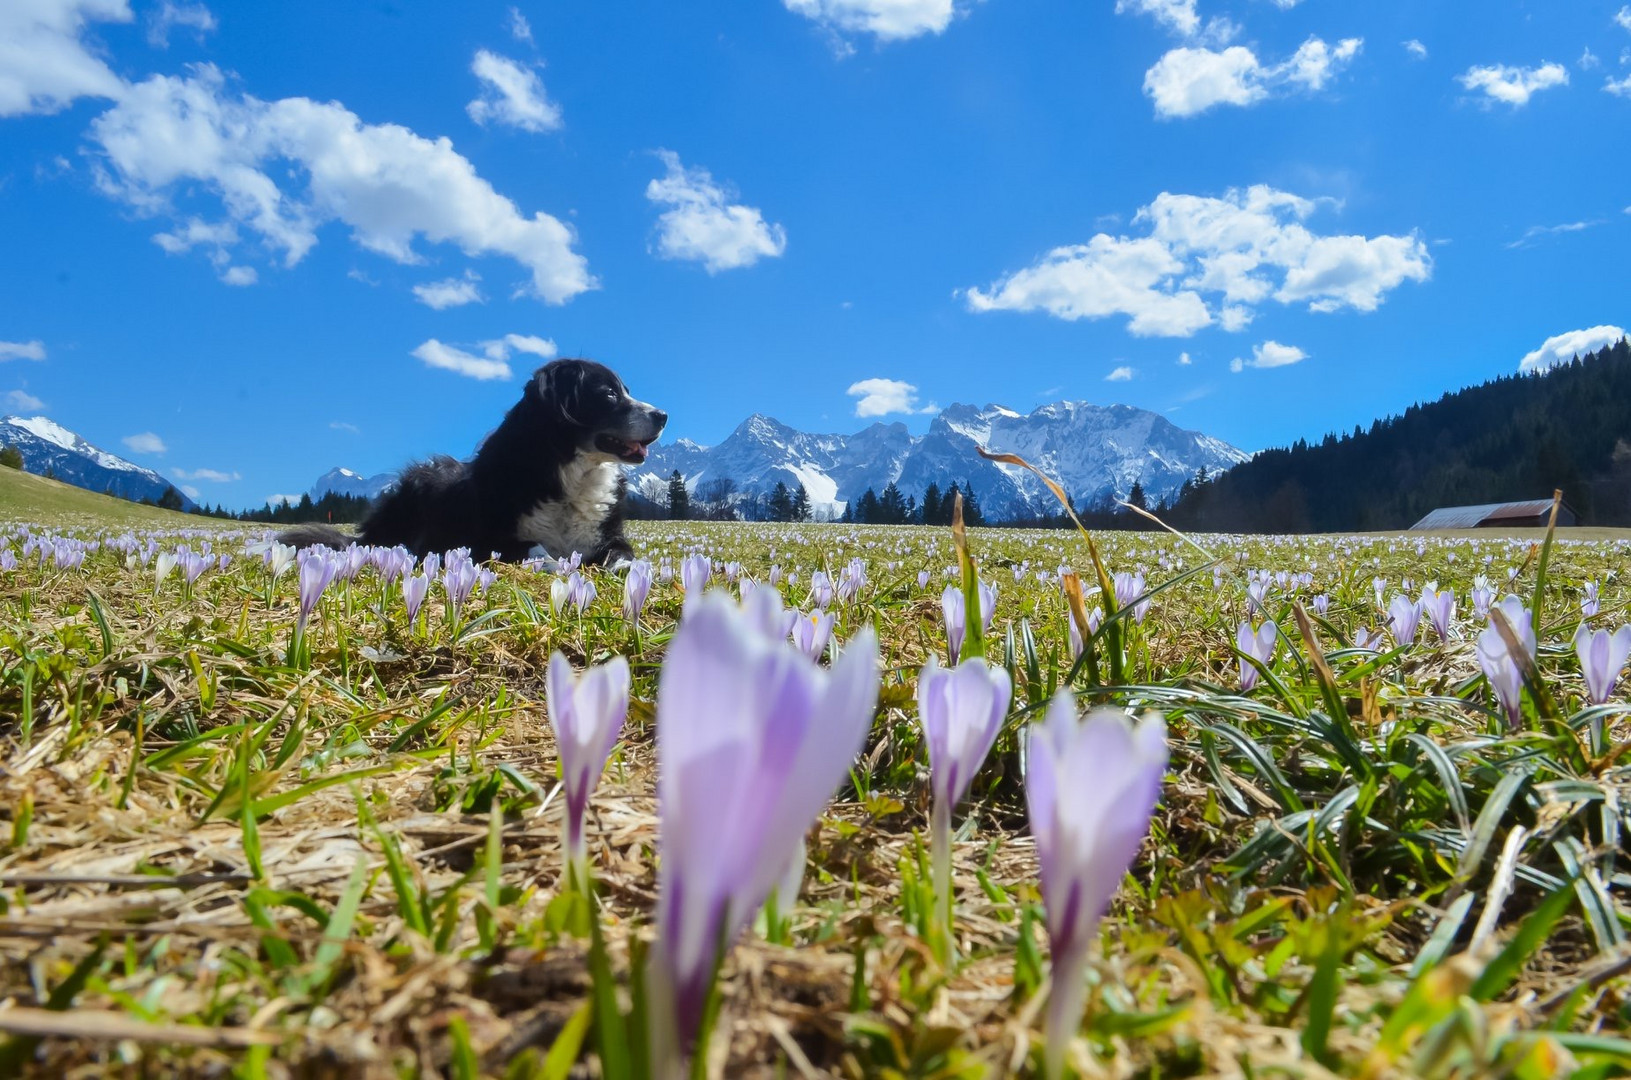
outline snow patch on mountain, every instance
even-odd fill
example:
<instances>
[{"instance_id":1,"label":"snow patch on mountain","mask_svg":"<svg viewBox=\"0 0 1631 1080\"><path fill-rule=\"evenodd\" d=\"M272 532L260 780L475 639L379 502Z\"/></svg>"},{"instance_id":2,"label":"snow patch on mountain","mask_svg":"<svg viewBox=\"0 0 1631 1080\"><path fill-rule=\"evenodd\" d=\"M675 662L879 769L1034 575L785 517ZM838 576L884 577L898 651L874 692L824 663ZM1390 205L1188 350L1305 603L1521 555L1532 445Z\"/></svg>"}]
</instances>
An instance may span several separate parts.
<instances>
[{"instance_id":1,"label":"snow patch on mountain","mask_svg":"<svg viewBox=\"0 0 1631 1080\"><path fill-rule=\"evenodd\" d=\"M41 475L49 474L66 483L97 492L109 492L128 499L157 501L173 484L158 473L103 450L76 433L43 416L0 416L0 444L16 447L22 455L25 471ZM193 502L182 496L183 505L190 509Z\"/></svg>"}]
</instances>

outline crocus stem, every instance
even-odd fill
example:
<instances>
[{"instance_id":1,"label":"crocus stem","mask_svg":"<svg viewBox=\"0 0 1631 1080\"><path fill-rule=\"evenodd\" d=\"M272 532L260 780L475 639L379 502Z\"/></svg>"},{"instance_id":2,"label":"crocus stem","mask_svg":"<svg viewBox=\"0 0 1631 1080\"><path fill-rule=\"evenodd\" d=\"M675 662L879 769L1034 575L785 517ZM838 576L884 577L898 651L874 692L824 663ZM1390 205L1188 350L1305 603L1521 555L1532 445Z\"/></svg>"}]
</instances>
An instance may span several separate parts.
<instances>
[{"instance_id":1,"label":"crocus stem","mask_svg":"<svg viewBox=\"0 0 1631 1080\"><path fill-rule=\"evenodd\" d=\"M955 956L954 938L952 925L953 897L951 866L951 811L944 800L936 799L932 811L931 838L931 866L934 900L934 916L931 928L933 949L943 968L950 969Z\"/></svg>"},{"instance_id":2,"label":"crocus stem","mask_svg":"<svg viewBox=\"0 0 1631 1080\"><path fill-rule=\"evenodd\" d=\"M1085 955L1079 950L1072 950L1066 954L1055 954L1047 1015L1044 1074L1047 1080L1060 1080L1064 1075L1066 1051L1079 1026L1087 989L1083 974Z\"/></svg>"}]
</instances>

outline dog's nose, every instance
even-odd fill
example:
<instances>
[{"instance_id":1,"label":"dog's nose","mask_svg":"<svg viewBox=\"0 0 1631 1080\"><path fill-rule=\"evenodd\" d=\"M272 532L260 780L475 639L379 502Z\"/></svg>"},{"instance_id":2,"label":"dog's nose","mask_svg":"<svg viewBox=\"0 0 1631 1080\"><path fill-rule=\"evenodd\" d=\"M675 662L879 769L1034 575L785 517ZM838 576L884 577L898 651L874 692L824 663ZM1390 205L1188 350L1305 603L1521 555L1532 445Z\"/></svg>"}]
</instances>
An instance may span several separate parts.
<instances>
[{"instance_id":1,"label":"dog's nose","mask_svg":"<svg viewBox=\"0 0 1631 1080\"><path fill-rule=\"evenodd\" d=\"M665 426L669 415L664 411L658 409L654 409L651 414L654 421L659 427Z\"/></svg>"}]
</instances>

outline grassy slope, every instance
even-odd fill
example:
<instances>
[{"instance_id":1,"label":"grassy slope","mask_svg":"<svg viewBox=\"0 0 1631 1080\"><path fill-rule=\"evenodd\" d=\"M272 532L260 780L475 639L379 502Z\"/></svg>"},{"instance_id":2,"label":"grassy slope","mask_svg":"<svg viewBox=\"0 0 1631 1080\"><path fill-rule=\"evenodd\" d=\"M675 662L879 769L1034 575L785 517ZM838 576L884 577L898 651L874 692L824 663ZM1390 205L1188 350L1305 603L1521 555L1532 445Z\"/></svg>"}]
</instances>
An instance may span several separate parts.
<instances>
[{"instance_id":1,"label":"grassy slope","mask_svg":"<svg viewBox=\"0 0 1631 1080\"><path fill-rule=\"evenodd\" d=\"M0 520L21 520L68 525L135 525L177 528L208 523L208 519L143 505L112 497L14 469L0 468Z\"/></svg>"}]
</instances>

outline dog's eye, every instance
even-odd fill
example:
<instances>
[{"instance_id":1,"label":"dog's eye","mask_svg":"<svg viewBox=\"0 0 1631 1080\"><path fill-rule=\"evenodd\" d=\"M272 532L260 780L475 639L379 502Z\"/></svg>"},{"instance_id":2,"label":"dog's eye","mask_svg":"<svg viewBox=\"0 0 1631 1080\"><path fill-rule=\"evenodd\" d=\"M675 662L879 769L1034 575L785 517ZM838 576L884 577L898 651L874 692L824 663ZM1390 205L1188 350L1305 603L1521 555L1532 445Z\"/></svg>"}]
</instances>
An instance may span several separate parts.
<instances>
[{"instance_id":1,"label":"dog's eye","mask_svg":"<svg viewBox=\"0 0 1631 1080\"><path fill-rule=\"evenodd\" d=\"M618 396L617 392L611 388L606 388L603 392L603 396L610 401L616 401Z\"/></svg>"}]
</instances>

